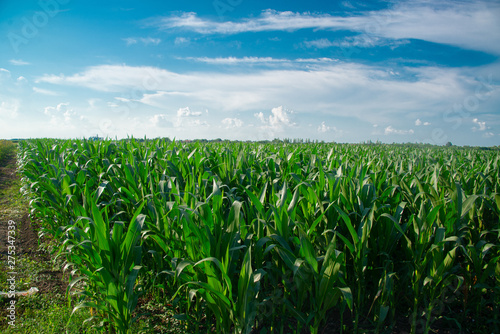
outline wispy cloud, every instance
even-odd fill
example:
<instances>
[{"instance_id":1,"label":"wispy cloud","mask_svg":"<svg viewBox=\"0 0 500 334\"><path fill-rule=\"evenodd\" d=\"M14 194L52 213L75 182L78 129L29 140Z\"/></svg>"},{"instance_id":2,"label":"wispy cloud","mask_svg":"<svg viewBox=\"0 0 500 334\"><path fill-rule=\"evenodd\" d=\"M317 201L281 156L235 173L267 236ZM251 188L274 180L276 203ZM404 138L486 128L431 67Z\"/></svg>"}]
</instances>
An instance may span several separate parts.
<instances>
[{"instance_id":1,"label":"wispy cloud","mask_svg":"<svg viewBox=\"0 0 500 334\"><path fill-rule=\"evenodd\" d=\"M396 129L392 126L391 125L387 127L386 127L384 131L384 132L386 135L395 134L402 135L413 134L415 130L411 129L407 130Z\"/></svg>"},{"instance_id":2,"label":"wispy cloud","mask_svg":"<svg viewBox=\"0 0 500 334\"><path fill-rule=\"evenodd\" d=\"M389 46L393 49L399 46L404 45L410 42L407 40L395 40L387 38L373 36L362 34L355 36L348 36L341 40L330 41L330 40L325 38L313 40L307 40L303 42L303 45L308 48L313 48L320 49L333 47L348 48L354 47L355 48L368 48L376 46Z\"/></svg>"},{"instance_id":3,"label":"wispy cloud","mask_svg":"<svg viewBox=\"0 0 500 334\"><path fill-rule=\"evenodd\" d=\"M295 31L301 29L336 30L348 30L360 33L365 36L355 37L344 42L353 45L366 45L366 36L370 36L369 43L376 43L378 38L386 38L403 40L408 39L418 39L498 54L500 53L500 3L491 1L467 1L457 2L446 0L432 2L422 0L420 1L407 1L395 4L392 8L375 11L367 11L357 15L349 16L339 16L306 12L302 13L288 11L282 12L269 9L264 11L257 17L242 19L238 21L221 21L202 18L193 12L183 13L177 16L171 16L148 20L147 24L154 26L162 30L179 29L191 30L200 34L235 34L249 32L278 31ZM316 43L316 47L326 47L328 40L322 40Z\"/></svg>"},{"instance_id":4,"label":"wispy cloud","mask_svg":"<svg viewBox=\"0 0 500 334\"><path fill-rule=\"evenodd\" d=\"M61 85L84 87L103 92L109 92L116 96L121 93L120 101L127 103L133 101L142 103L165 110L177 110L181 105L193 107L194 112L207 108L226 113L237 111L255 113L285 104L301 114L322 114L356 118L374 124L391 124L396 128L403 128L413 124L416 116L405 122L401 115L412 113L421 117L439 117L456 101L461 101L466 96L473 96L480 83L475 77L477 71L469 75L461 69L453 68L420 67L408 69L410 76L392 75L390 70L381 67L339 62L328 62L317 66L306 69L266 69L250 72L244 70L224 73L210 71L179 73L156 67L138 67L122 65L105 65L90 67L79 73L68 75L46 75L36 80L40 82ZM500 92L497 85L491 83L493 95ZM263 119L268 123L272 123L272 119L262 114ZM391 123L396 116L400 123Z\"/></svg>"},{"instance_id":5,"label":"wispy cloud","mask_svg":"<svg viewBox=\"0 0 500 334\"><path fill-rule=\"evenodd\" d=\"M49 90L36 87L33 87L33 91L40 94L52 96L58 96L59 94L57 92Z\"/></svg>"},{"instance_id":6,"label":"wispy cloud","mask_svg":"<svg viewBox=\"0 0 500 334\"><path fill-rule=\"evenodd\" d=\"M190 38L182 37L176 37L174 41L174 44L177 45L187 45L191 43L191 39Z\"/></svg>"},{"instance_id":7,"label":"wispy cloud","mask_svg":"<svg viewBox=\"0 0 500 334\"><path fill-rule=\"evenodd\" d=\"M0 68L0 81L10 79L11 77L11 72L9 70L2 68Z\"/></svg>"},{"instance_id":8,"label":"wispy cloud","mask_svg":"<svg viewBox=\"0 0 500 334\"><path fill-rule=\"evenodd\" d=\"M8 61L13 65L18 66L30 65L31 63L24 61L20 59L12 59Z\"/></svg>"},{"instance_id":9,"label":"wispy cloud","mask_svg":"<svg viewBox=\"0 0 500 334\"><path fill-rule=\"evenodd\" d=\"M184 59L192 60L209 64L224 65L252 64L299 64L308 63L313 64L324 63L331 63L337 61L336 59L326 57L318 58L306 58L288 59L284 58L262 57L219 57L215 58L205 57L188 57Z\"/></svg>"},{"instance_id":10,"label":"wispy cloud","mask_svg":"<svg viewBox=\"0 0 500 334\"><path fill-rule=\"evenodd\" d=\"M281 12L269 9L262 12L259 17L248 19L244 19L238 22L232 21L226 21L224 22L199 18L195 12L183 13L179 16L171 16L158 19L151 19L147 23L164 30L168 29L179 28L188 29L201 34L233 34L247 32L278 31L283 30L293 31L306 28L323 29L340 29L353 21L348 18L338 17L325 14L296 13L288 11Z\"/></svg>"},{"instance_id":11,"label":"wispy cloud","mask_svg":"<svg viewBox=\"0 0 500 334\"><path fill-rule=\"evenodd\" d=\"M130 38L124 38L123 40L126 42L127 46L133 45L138 43L139 42L145 45L158 45L161 43L161 39L157 38L148 37L144 38L140 37L141 38L128 37Z\"/></svg>"}]
</instances>

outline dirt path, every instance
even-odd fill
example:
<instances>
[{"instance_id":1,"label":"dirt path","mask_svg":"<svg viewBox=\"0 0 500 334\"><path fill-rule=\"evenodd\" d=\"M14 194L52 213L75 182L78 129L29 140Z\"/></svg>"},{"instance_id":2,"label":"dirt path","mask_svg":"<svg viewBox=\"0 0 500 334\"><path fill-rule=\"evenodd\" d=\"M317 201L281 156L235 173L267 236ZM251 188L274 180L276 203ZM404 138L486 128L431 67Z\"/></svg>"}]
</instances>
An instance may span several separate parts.
<instances>
[{"instance_id":1,"label":"dirt path","mask_svg":"<svg viewBox=\"0 0 500 334\"><path fill-rule=\"evenodd\" d=\"M9 220L20 223L23 219L23 215L22 208L17 208L12 204L13 200L8 191L16 181L17 177L15 167L15 157L13 155L7 159L0 162L0 247L1 261L5 262L7 253L8 225Z\"/></svg>"},{"instance_id":2,"label":"dirt path","mask_svg":"<svg viewBox=\"0 0 500 334\"><path fill-rule=\"evenodd\" d=\"M36 228L29 217L29 210L28 203L22 197L19 191L20 183L19 181L20 177L16 171L16 157L12 156L0 163L0 266L3 270L8 269L8 246L14 246L16 263L14 267L20 276L30 276L32 285L38 288L40 293L54 293L65 294L67 283L63 279L63 275L61 271L47 270L38 270L35 272L26 269L22 262L27 260L36 262L40 264L38 267L51 267L50 262L50 255L39 249L39 240ZM9 239L13 242L9 243L8 237L9 221L16 227L14 239Z\"/></svg>"}]
</instances>

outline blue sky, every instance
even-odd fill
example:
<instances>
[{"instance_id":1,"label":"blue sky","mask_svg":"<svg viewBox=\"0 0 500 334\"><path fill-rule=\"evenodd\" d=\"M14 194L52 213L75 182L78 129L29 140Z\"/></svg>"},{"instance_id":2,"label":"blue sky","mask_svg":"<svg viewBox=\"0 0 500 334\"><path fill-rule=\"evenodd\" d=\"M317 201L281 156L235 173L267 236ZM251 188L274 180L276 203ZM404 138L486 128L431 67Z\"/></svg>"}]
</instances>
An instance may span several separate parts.
<instances>
[{"instance_id":1,"label":"blue sky","mask_svg":"<svg viewBox=\"0 0 500 334\"><path fill-rule=\"evenodd\" d=\"M369 140L387 142L420 142L442 145L449 141L457 145L491 146L500 144L500 2L496 1L290 1L223 0L195 1L99 1L51 0L30 1L0 0L0 138L54 137L67 138L98 136L123 137L217 138L243 140L294 138L356 143Z\"/></svg>"}]
</instances>

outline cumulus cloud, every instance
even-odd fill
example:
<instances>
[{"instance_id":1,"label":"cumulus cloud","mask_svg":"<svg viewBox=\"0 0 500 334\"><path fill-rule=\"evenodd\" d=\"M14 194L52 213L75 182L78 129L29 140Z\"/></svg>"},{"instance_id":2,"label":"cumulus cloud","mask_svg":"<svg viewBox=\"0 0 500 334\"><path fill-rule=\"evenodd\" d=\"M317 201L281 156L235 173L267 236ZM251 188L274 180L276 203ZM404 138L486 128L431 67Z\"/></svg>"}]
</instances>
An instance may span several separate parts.
<instances>
[{"instance_id":1,"label":"cumulus cloud","mask_svg":"<svg viewBox=\"0 0 500 334\"><path fill-rule=\"evenodd\" d=\"M487 129L486 124L486 122L481 122L476 118L474 119L473 120L473 124L474 122L477 126L472 127L472 130L475 131L485 131Z\"/></svg>"},{"instance_id":2,"label":"cumulus cloud","mask_svg":"<svg viewBox=\"0 0 500 334\"><path fill-rule=\"evenodd\" d=\"M291 121L290 116L293 112L292 111L288 111L281 106L271 109L271 115L267 116L260 112L253 115L260 120L262 124L262 128L278 131L282 130L287 127L292 127L296 125L295 123Z\"/></svg>"},{"instance_id":3,"label":"cumulus cloud","mask_svg":"<svg viewBox=\"0 0 500 334\"><path fill-rule=\"evenodd\" d=\"M177 112L177 116L180 117L197 117L202 115L202 112L195 112L191 111L189 107L184 107L186 108L179 108Z\"/></svg>"},{"instance_id":4,"label":"cumulus cloud","mask_svg":"<svg viewBox=\"0 0 500 334\"><path fill-rule=\"evenodd\" d=\"M418 118L415 122L415 126L428 126L432 124L429 122L423 122L419 119Z\"/></svg>"},{"instance_id":5,"label":"cumulus cloud","mask_svg":"<svg viewBox=\"0 0 500 334\"><path fill-rule=\"evenodd\" d=\"M414 130L412 129L408 130L404 130L396 129L391 126L387 126L384 131L385 135L396 134L400 135L413 134L414 132Z\"/></svg>"},{"instance_id":6,"label":"cumulus cloud","mask_svg":"<svg viewBox=\"0 0 500 334\"><path fill-rule=\"evenodd\" d=\"M73 109L69 107L69 103L59 103L56 107L48 106L44 108L44 114L50 117L51 117L51 123L56 123L62 120L66 123L70 123L72 119L76 114Z\"/></svg>"},{"instance_id":7,"label":"cumulus cloud","mask_svg":"<svg viewBox=\"0 0 500 334\"><path fill-rule=\"evenodd\" d=\"M177 110L176 116L174 124L175 127L192 127L209 126L208 122L199 119L204 113L197 111L191 111L189 107L184 107Z\"/></svg>"},{"instance_id":8,"label":"cumulus cloud","mask_svg":"<svg viewBox=\"0 0 500 334\"><path fill-rule=\"evenodd\" d=\"M226 118L221 121L223 125L227 128L240 128L243 126L243 122L241 119L235 118Z\"/></svg>"},{"instance_id":9,"label":"cumulus cloud","mask_svg":"<svg viewBox=\"0 0 500 334\"><path fill-rule=\"evenodd\" d=\"M328 136L334 135L332 136L336 137L343 137L345 133L345 131L337 128L338 127L332 126L330 126L324 121L318 126L317 131L318 133L323 134L328 134Z\"/></svg>"},{"instance_id":10,"label":"cumulus cloud","mask_svg":"<svg viewBox=\"0 0 500 334\"><path fill-rule=\"evenodd\" d=\"M333 128L329 126L327 126L325 122L322 122L320 126L319 126L317 130L319 131L317 132L324 133L328 132L332 130L336 130L336 128Z\"/></svg>"},{"instance_id":11,"label":"cumulus cloud","mask_svg":"<svg viewBox=\"0 0 500 334\"><path fill-rule=\"evenodd\" d=\"M106 123L113 124L110 120L105 118L101 118L98 127L90 121L88 117L80 114L69 105L71 104L65 101L54 106L48 106L44 108L44 114L47 118L48 127L53 131L55 130L72 137L82 136L87 137L95 135L97 131L104 129L104 124ZM94 102L89 101L89 105Z\"/></svg>"},{"instance_id":12,"label":"cumulus cloud","mask_svg":"<svg viewBox=\"0 0 500 334\"><path fill-rule=\"evenodd\" d=\"M154 126L159 127L171 127L173 122L169 121L173 118L171 116L164 114L157 114L150 118L150 119Z\"/></svg>"}]
</instances>

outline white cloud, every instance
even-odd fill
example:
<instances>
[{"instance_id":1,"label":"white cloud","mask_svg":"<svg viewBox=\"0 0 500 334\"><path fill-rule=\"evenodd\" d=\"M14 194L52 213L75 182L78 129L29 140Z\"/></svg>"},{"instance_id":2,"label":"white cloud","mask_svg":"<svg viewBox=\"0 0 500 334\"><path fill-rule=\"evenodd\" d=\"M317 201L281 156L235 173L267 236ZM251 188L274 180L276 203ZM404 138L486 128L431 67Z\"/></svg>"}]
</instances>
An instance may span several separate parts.
<instances>
[{"instance_id":1,"label":"white cloud","mask_svg":"<svg viewBox=\"0 0 500 334\"><path fill-rule=\"evenodd\" d=\"M429 122L423 122L419 119L418 118L415 122L415 126L428 126L432 124Z\"/></svg>"},{"instance_id":2,"label":"white cloud","mask_svg":"<svg viewBox=\"0 0 500 334\"><path fill-rule=\"evenodd\" d=\"M0 118L8 118L13 119L17 118L20 105L19 101L15 99L8 99L8 101L3 100L0 104Z\"/></svg>"},{"instance_id":3,"label":"white cloud","mask_svg":"<svg viewBox=\"0 0 500 334\"><path fill-rule=\"evenodd\" d=\"M339 48L368 48L376 46L389 46L393 49L401 45L407 44L410 42L407 40L394 40L387 38L374 36L370 34L359 34L361 35L351 36L345 37L344 39L336 41L331 41L327 39L308 40L304 41L303 45L308 48L318 48L318 49L334 47Z\"/></svg>"},{"instance_id":4,"label":"white cloud","mask_svg":"<svg viewBox=\"0 0 500 334\"><path fill-rule=\"evenodd\" d=\"M121 97L115 97L115 99L121 102L126 103L132 102L132 100L127 98Z\"/></svg>"},{"instance_id":5,"label":"white cloud","mask_svg":"<svg viewBox=\"0 0 500 334\"><path fill-rule=\"evenodd\" d=\"M161 39L157 38L148 37L146 38L140 38L140 40L143 44L148 45L150 44L157 45L161 43Z\"/></svg>"},{"instance_id":6,"label":"white cloud","mask_svg":"<svg viewBox=\"0 0 500 334\"><path fill-rule=\"evenodd\" d=\"M220 57L216 58L204 57L189 57L185 59L187 59L210 64L227 65L250 64L289 64L287 65L306 63L331 63L337 61L336 59L324 57L320 58L305 58L289 59L283 58L261 57L244 57L240 58L234 57Z\"/></svg>"},{"instance_id":7,"label":"white cloud","mask_svg":"<svg viewBox=\"0 0 500 334\"><path fill-rule=\"evenodd\" d=\"M328 133L330 137L333 134L334 137L340 137L344 136L345 132L344 130L339 129L336 127L327 125L325 121L323 121L319 127L318 125L317 132L321 134L326 134Z\"/></svg>"},{"instance_id":8,"label":"white cloud","mask_svg":"<svg viewBox=\"0 0 500 334\"><path fill-rule=\"evenodd\" d=\"M241 119L235 118L226 118L221 121L223 125L227 128L240 128L243 126L243 122Z\"/></svg>"},{"instance_id":9,"label":"white cloud","mask_svg":"<svg viewBox=\"0 0 500 334\"><path fill-rule=\"evenodd\" d=\"M171 116L164 114L156 114L150 119L154 126L159 127L165 128L166 127L171 127L173 122L169 121L173 118Z\"/></svg>"},{"instance_id":10,"label":"white cloud","mask_svg":"<svg viewBox=\"0 0 500 334\"><path fill-rule=\"evenodd\" d=\"M68 102L63 102L53 106L48 106L44 108L44 115L46 115L47 119L45 127L47 127L52 132L57 132L66 136L74 137L78 137L82 136L87 137L95 135L99 130L103 130L105 122L112 123L108 119L101 117L99 122L99 126L94 125L87 116L82 115L72 108ZM97 99L92 102L92 98L89 102L92 108L92 103L96 103Z\"/></svg>"},{"instance_id":11,"label":"white cloud","mask_svg":"<svg viewBox=\"0 0 500 334\"><path fill-rule=\"evenodd\" d=\"M434 1L406 1L395 4L392 8L375 11L365 11L361 15L351 16L337 16L307 12L299 13L287 11L281 12L269 9L262 12L260 16L236 21L222 21L199 18L196 13L184 13L178 16L171 16L158 19L150 19L148 23L163 30L170 29L187 29L202 34L234 34L246 32L279 31L295 31L300 29L349 30L370 36L370 43L376 42L377 37L396 39L419 39L437 43L447 44L465 48L500 54L500 3L492 1L472 1L456 2L448 0ZM328 41L317 42L317 47L328 44ZM352 40L351 43L361 43Z\"/></svg>"},{"instance_id":12,"label":"white cloud","mask_svg":"<svg viewBox=\"0 0 500 334\"><path fill-rule=\"evenodd\" d=\"M179 108L176 113L177 117L175 118L174 127L191 127L208 126L210 125L206 122L197 118L201 117L203 113L195 111L191 111L189 107L185 107L183 108Z\"/></svg>"},{"instance_id":13,"label":"white cloud","mask_svg":"<svg viewBox=\"0 0 500 334\"><path fill-rule=\"evenodd\" d=\"M413 134L414 132L414 130L413 129L407 130L402 130L396 129L391 126L387 126L389 127L386 127L384 132L386 136L387 135L394 134L402 135L409 134Z\"/></svg>"},{"instance_id":14,"label":"white cloud","mask_svg":"<svg viewBox=\"0 0 500 334\"><path fill-rule=\"evenodd\" d=\"M60 103L55 107L49 106L44 108L44 114L50 116L64 115L65 117L70 118L70 116L75 113L74 112L72 108L69 108L69 103L65 102L67 103Z\"/></svg>"},{"instance_id":15,"label":"white cloud","mask_svg":"<svg viewBox=\"0 0 500 334\"><path fill-rule=\"evenodd\" d=\"M195 112L191 111L189 107L184 107L186 108L182 108L178 109L177 114L178 117L197 117L202 115L202 112Z\"/></svg>"},{"instance_id":16,"label":"white cloud","mask_svg":"<svg viewBox=\"0 0 500 334\"><path fill-rule=\"evenodd\" d=\"M307 47L312 48L327 48L335 46L339 46L335 43L325 38L323 38L321 39L314 40L308 41L304 41L304 45Z\"/></svg>"},{"instance_id":17,"label":"white cloud","mask_svg":"<svg viewBox=\"0 0 500 334\"><path fill-rule=\"evenodd\" d=\"M33 87L33 91L36 93L42 94L45 95L55 96L59 95L58 93L50 90L38 88L39 87Z\"/></svg>"},{"instance_id":18,"label":"white cloud","mask_svg":"<svg viewBox=\"0 0 500 334\"><path fill-rule=\"evenodd\" d=\"M473 118L473 123L474 123L478 125L478 127L472 127L472 130L475 131L485 131L487 129L486 124L486 122L482 122L475 118L474 120Z\"/></svg>"},{"instance_id":19,"label":"white cloud","mask_svg":"<svg viewBox=\"0 0 500 334\"><path fill-rule=\"evenodd\" d=\"M385 10L371 13L371 18L382 23L374 25L377 35L395 39L405 39L409 38L418 39L476 50L500 54L500 15L500 3L493 1L466 1L458 2L446 0L432 2L424 1L408 1L400 3L390 10Z\"/></svg>"},{"instance_id":20,"label":"white cloud","mask_svg":"<svg viewBox=\"0 0 500 334\"><path fill-rule=\"evenodd\" d=\"M11 74L9 70L2 68L0 68L0 81L9 79L11 78Z\"/></svg>"},{"instance_id":21,"label":"white cloud","mask_svg":"<svg viewBox=\"0 0 500 334\"><path fill-rule=\"evenodd\" d=\"M132 45L137 44L137 39L135 38L125 38L123 39L126 43L128 47L129 46Z\"/></svg>"},{"instance_id":22,"label":"white cloud","mask_svg":"<svg viewBox=\"0 0 500 334\"><path fill-rule=\"evenodd\" d=\"M307 28L326 29L336 28L338 29L344 26L347 22L346 18L339 17L335 17L328 15L315 15L307 13L280 12L269 9L262 12L259 17L249 19L245 19L239 22L227 21L223 22L214 20L207 20L200 18L194 12L184 13L179 16L173 16L150 20L149 24L162 29L182 28L192 30L199 33L206 34L231 34L247 32L290 30L290 31Z\"/></svg>"},{"instance_id":23,"label":"white cloud","mask_svg":"<svg viewBox=\"0 0 500 334\"><path fill-rule=\"evenodd\" d=\"M90 88L97 91L119 93L124 97L116 98L124 103L139 102L164 110L177 110L179 105L189 105L198 110L209 109L224 113L245 112L254 113L285 102L289 106L302 114L315 113L355 118L375 124L389 123L396 117L410 113L418 113L419 118L443 115L446 110L450 108L450 101L461 101L466 96L473 96L480 83L476 78L478 73L452 67L442 68L421 66L404 70L407 75L392 75L390 70L376 66L338 62L324 62L305 68L264 69L252 72L244 71L234 71L223 73L213 71L177 73L164 69L144 66L138 67L122 65L105 65L89 67L82 72L71 75L46 75L37 79L37 82ZM500 92L495 83L491 83L492 89ZM221 119L228 117L226 113Z\"/></svg>"},{"instance_id":24,"label":"white cloud","mask_svg":"<svg viewBox=\"0 0 500 334\"><path fill-rule=\"evenodd\" d=\"M133 45L138 43L139 42L147 46L148 45L158 45L161 43L161 39L157 38L148 37L144 38L140 37L141 38L128 37L130 38L124 38L123 40L126 42L127 46Z\"/></svg>"},{"instance_id":25,"label":"white cloud","mask_svg":"<svg viewBox=\"0 0 500 334\"><path fill-rule=\"evenodd\" d=\"M176 37L174 41L174 44L177 45L187 45L191 43L191 42L190 38L180 37Z\"/></svg>"},{"instance_id":26,"label":"white cloud","mask_svg":"<svg viewBox=\"0 0 500 334\"><path fill-rule=\"evenodd\" d=\"M8 61L13 65L18 66L30 65L30 63L22 60L20 59L12 59Z\"/></svg>"},{"instance_id":27,"label":"white cloud","mask_svg":"<svg viewBox=\"0 0 500 334\"><path fill-rule=\"evenodd\" d=\"M318 132L323 133L325 133L332 130L333 129L329 126L327 126L325 122L322 122L320 126L318 128Z\"/></svg>"},{"instance_id":28,"label":"white cloud","mask_svg":"<svg viewBox=\"0 0 500 334\"><path fill-rule=\"evenodd\" d=\"M260 120L262 124L262 128L267 129L278 131L282 130L286 127L292 127L296 125L295 123L291 121L290 116L293 112L292 111L288 111L281 106L271 109L271 115L267 116L260 112L253 115Z\"/></svg>"},{"instance_id":29,"label":"white cloud","mask_svg":"<svg viewBox=\"0 0 500 334\"><path fill-rule=\"evenodd\" d=\"M178 92L159 91L150 94L145 92L142 97L137 100L128 100L127 102L135 101L136 102L140 102L154 107L161 108L167 107L174 99L179 98L186 98L190 96L190 93Z\"/></svg>"}]
</instances>

